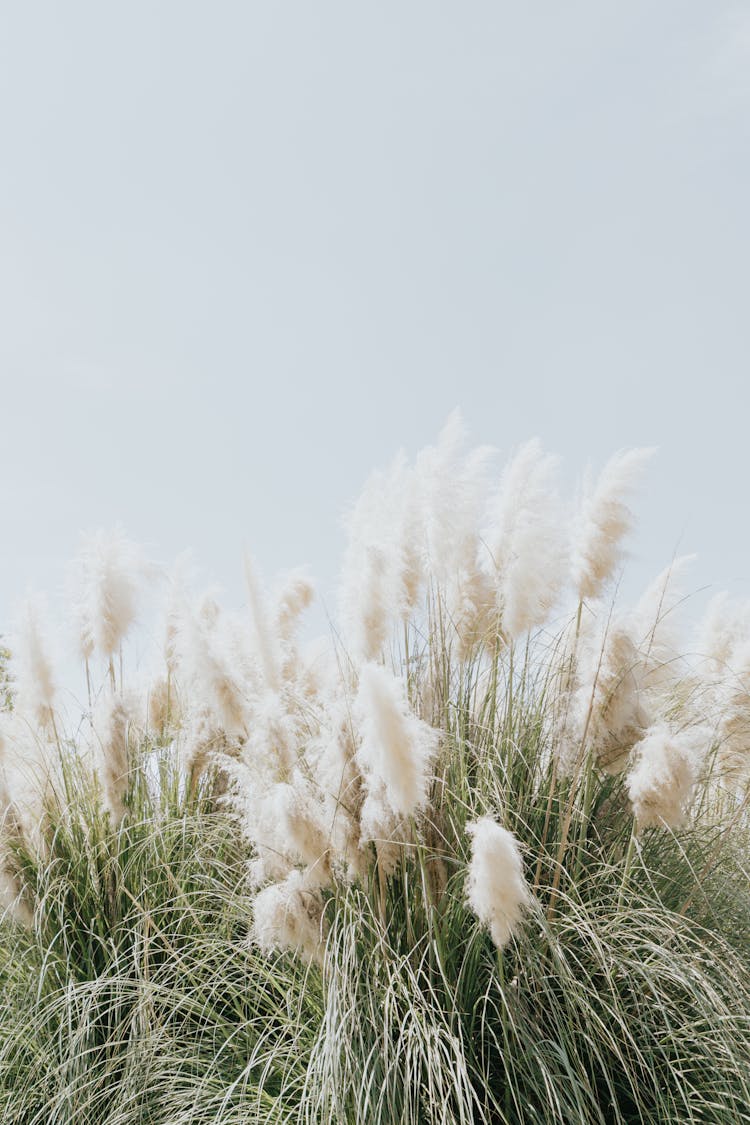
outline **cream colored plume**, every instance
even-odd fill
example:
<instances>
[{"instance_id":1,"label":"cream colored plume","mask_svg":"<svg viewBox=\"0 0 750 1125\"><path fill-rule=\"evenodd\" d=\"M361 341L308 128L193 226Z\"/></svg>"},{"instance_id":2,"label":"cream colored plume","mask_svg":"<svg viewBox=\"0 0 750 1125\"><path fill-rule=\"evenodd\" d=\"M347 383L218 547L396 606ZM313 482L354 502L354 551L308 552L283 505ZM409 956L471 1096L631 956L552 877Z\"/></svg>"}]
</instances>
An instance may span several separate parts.
<instances>
[{"instance_id":1,"label":"cream colored plume","mask_svg":"<svg viewBox=\"0 0 750 1125\"><path fill-rule=\"evenodd\" d=\"M294 640L300 619L307 608L313 603L316 587L305 568L297 568L281 575L273 601L273 615L275 630L283 644L288 645Z\"/></svg>"},{"instance_id":2,"label":"cream colored plume","mask_svg":"<svg viewBox=\"0 0 750 1125\"><path fill-rule=\"evenodd\" d=\"M177 634L177 648L180 654L180 662L187 688L191 693L194 708L205 706L214 714L216 727L222 729L231 737L244 733L247 722L247 690L241 674L241 659L233 645L231 627L214 598L207 594L192 608L184 612Z\"/></svg>"},{"instance_id":3,"label":"cream colored plume","mask_svg":"<svg viewBox=\"0 0 750 1125\"><path fill-rule=\"evenodd\" d=\"M251 845L255 857L251 866L251 881L256 886L269 878L280 879L295 865L305 864L315 869L320 878L328 871L329 847L323 792L309 757L318 735L318 721L313 708L300 704L291 687L282 693L264 692L252 701L246 738L238 749L237 760L227 762L227 771L233 780L232 801L244 834Z\"/></svg>"},{"instance_id":4,"label":"cream colored plume","mask_svg":"<svg viewBox=\"0 0 750 1125\"><path fill-rule=\"evenodd\" d=\"M471 856L468 872L466 892L469 906L480 921L489 928L495 944L500 950L506 945L521 923L525 909L529 907L532 897L524 876L522 858L519 844L513 834L499 825L488 815L467 826L467 832L471 838Z\"/></svg>"},{"instance_id":5,"label":"cream colored plume","mask_svg":"<svg viewBox=\"0 0 750 1125\"><path fill-rule=\"evenodd\" d=\"M109 531L102 530L82 536L81 550L71 569L71 593L78 629L78 639L81 656L88 661L96 652L108 660L117 652L125 636L137 617L138 603L147 568L140 549L127 539L119 527Z\"/></svg>"},{"instance_id":6,"label":"cream colored plume","mask_svg":"<svg viewBox=\"0 0 750 1125\"><path fill-rule=\"evenodd\" d=\"M427 803L430 780L430 769L437 743L437 733L413 713L408 703L403 683L381 665L370 663L361 667L354 709L360 740L357 752L357 761L363 772L368 795L380 798L381 793L391 812L401 817L410 817Z\"/></svg>"},{"instance_id":7,"label":"cream colored plume","mask_svg":"<svg viewBox=\"0 0 750 1125\"><path fill-rule=\"evenodd\" d=\"M651 719L648 695L643 682L643 667L640 654L625 623L609 621L602 638L595 640L594 635L586 639L579 664L579 684L574 703L575 714L574 737L579 740L578 752L588 747L593 753L600 768L614 774L624 769L633 748L642 737Z\"/></svg>"},{"instance_id":8,"label":"cream colored plume","mask_svg":"<svg viewBox=\"0 0 750 1125\"><path fill-rule=\"evenodd\" d=\"M180 699L175 678L169 675L154 678L147 688L145 698L145 729L161 740L179 729L182 716Z\"/></svg>"},{"instance_id":9,"label":"cream colored plume","mask_svg":"<svg viewBox=\"0 0 750 1125\"><path fill-rule=\"evenodd\" d=\"M125 811L124 801L130 777L131 731L131 706L120 693L105 691L100 694L93 709L90 750L106 807L116 822L121 820Z\"/></svg>"},{"instance_id":10,"label":"cream colored plume","mask_svg":"<svg viewBox=\"0 0 750 1125\"><path fill-rule=\"evenodd\" d=\"M226 748L226 741L224 733L217 725L213 710L205 702L193 706L182 727L177 744L181 763L185 771L191 779L195 780L209 767L215 755L222 753Z\"/></svg>"},{"instance_id":11,"label":"cream colored plume","mask_svg":"<svg viewBox=\"0 0 750 1125\"><path fill-rule=\"evenodd\" d=\"M561 519L561 505L556 491L557 459L543 452L538 440L532 440L521 447L504 470L497 493L492 502L488 525L482 536L486 548L485 565L492 577L500 627L506 637L513 638L544 622L555 604L566 577L566 559L567 545Z\"/></svg>"},{"instance_id":12,"label":"cream colored plume","mask_svg":"<svg viewBox=\"0 0 750 1125\"><path fill-rule=\"evenodd\" d=\"M694 790L699 763L694 732L673 733L667 724L661 723L650 729L639 745L637 762L627 778L627 791L639 829L655 826L677 827L683 822Z\"/></svg>"},{"instance_id":13,"label":"cream colored plume","mask_svg":"<svg viewBox=\"0 0 750 1125\"><path fill-rule=\"evenodd\" d=\"M372 473L346 521L347 540L339 588L339 614L346 651L356 660L374 660L382 653L395 623L408 617L417 604L424 581L423 536L421 512L417 497L415 472L407 464L403 455L399 455L387 471Z\"/></svg>"},{"instance_id":14,"label":"cream colored plume","mask_svg":"<svg viewBox=\"0 0 750 1125\"><path fill-rule=\"evenodd\" d=\"M357 740L346 686L338 681L330 685L323 698L323 705L316 737L306 743L309 753L309 766L320 788L323 807L322 818L330 844L332 859L348 878L353 878L362 873L366 856L361 844L361 814L364 797L362 774L356 760Z\"/></svg>"},{"instance_id":15,"label":"cream colored plume","mask_svg":"<svg viewBox=\"0 0 750 1125\"><path fill-rule=\"evenodd\" d=\"M636 640L650 687L658 683L668 684L676 680L683 668L682 624L680 610L686 598L682 588L682 577L695 556L685 555L676 558L650 583L630 616L630 632Z\"/></svg>"},{"instance_id":16,"label":"cream colored plume","mask_svg":"<svg viewBox=\"0 0 750 1125\"><path fill-rule=\"evenodd\" d=\"M736 654L750 638L750 601L733 601L724 590L710 599L700 623L695 647L698 655L704 661L708 674L713 677L720 678L730 669L737 664Z\"/></svg>"},{"instance_id":17,"label":"cream colored plume","mask_svg":"<svg viewBox=\"0 0 750 1125\"><path fill-rule=\"evenodd\" d=\"M273 691L279 690L281 676L281 655L278 635L268 598L263 588L258 570L247 550L243 556L245 582L248 598L254 653L259 663L266 685Z\"/></svg>"},{"instance_id":18,"label":"cream colored plume","mask_svg":"<svg viewBox=\"0 0 750 1125\"><path fill-rule=\"evenodd\" d=\"M28 598L20 610L14 636L11 643L11 661L14 677L16 709L34 725L52 729L54 722L54 711L56 691L55 677L41 623L45 615L43 602L37 598Z\"/></svg>"},{"instance_id":19,"label":"cream colored plume","mask_svg":"<svg viewBox=\"0 0 750 1125\"><path fill-rule=\"evenodd\" d=\"M309 961L321 961L324 941L323 906L317 882L306 873L296 870L289 873L283 881L269 885L257 894L253 901L253 919L252 937L262 951L267 953L277 950L288 950L300 955Z\"/></svg>"},{"instance_id":20,"label":"cream colored plume","mask_svg":"<svg viewBox=\"0 0 750 1125\"><path fill-rule=\"evenodd\" d=\"M179 555L166 575L167 588L162 621L162 652L168 676L173 681L178 674L181 653L180 648L180 635L185 619L189 615L191 580L194 576L191 564L191 553L187 551Z\"/></svg>"},{"instance_id":21,"label":"cream colored plume","mask_svg":"<svg viewBox=\"0 0 750 1125\"><path fill-rule=\"evenodd\" d=\"M56 745L52 744L45 729L32 726L26 717L16 712L0 712L0 774L2 778L2 798L12 809L12 819L29 845L38 850L43 848L42 829L47 806L55 791L60 789L59 765L60 761Z\"/></svg>"},{"instance_id":22,"label":"cream colored plume","mask_svg":"<svg viewBox=\"0 0 750 1125\"><path fill-rule=\"evenodd\" d=\"M597 598L612 577L622 557L624 538L632 526L633 517L628 505L630 497L639 482L644 469L654 450L649 448L637 448L617 453L608 461L595 484L589 479L585 482L572 549L572 574L574 585L581 600Z\"/></svg>"},{"instance_id":23,"label":"cream colored plume","mask_svg":"<svg viewBox=\"0 0 750 1125\"><path fill-rule=\"evenodd\" d=\"M310 873L315 875L319 885L327 882L330 875L330 842L323 820L324 813L320 791L297 768L288 781L276 782L263 796L264 815L271 820L278 841L276 849L277 854L287 856L291 862L304 865ZM270 833L266 832L266 847Z\"/></svg>"},{"instance_id":24,"label":"cream colored plume","mask_svg":"<svg viewBox=\"0 0 750 1125\"><path fill-rule=\"evenodd\" d=\"M459 412L455 411L449 418L435 445L424 449L417 457L416 464L419 504L424 531L424 554L433 591L442 597L449 621L458 636L461 658L468 655L474 645L483 640L488 626L487 616L492 590L479 564L481 521L485 511L490 467L495 451L488 446L466 452L466 431Z\"/></svg>"}]
</instances>

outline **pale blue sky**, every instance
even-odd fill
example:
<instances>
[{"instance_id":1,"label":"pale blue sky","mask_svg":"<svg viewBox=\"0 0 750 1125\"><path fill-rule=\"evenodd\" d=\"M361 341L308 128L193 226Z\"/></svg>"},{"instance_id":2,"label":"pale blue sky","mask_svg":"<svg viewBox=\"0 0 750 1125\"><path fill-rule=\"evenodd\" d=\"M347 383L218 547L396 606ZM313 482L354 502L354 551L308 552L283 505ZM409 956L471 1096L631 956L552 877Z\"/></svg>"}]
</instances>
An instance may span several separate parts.
<instances>
[{"instance_id":1,"label":"pale blue sky","mask_svg":"<svg viewBox=\"0 0 750 1125\"><path fill-rule=\"evenodd\" d=\"M699 553L694 580L750 595L748 508L750 181L750 5L721 2L454 3L248 2L0 2L0 378L2 386L4 543L0 589L0 628L14 599L29 586L56 592L80 530L119 521L161 561L190 546L206 573L241 598L240 548L247 541L267 572L306 561L329 589L340 561L342 513L372 466L431 441L451 408L459 404L477 441L509 448L535 434L564 457L570 478L625 444L659 445L642 500L633 567L646 580L679 548Z\"/></svg>"}]
</instances>

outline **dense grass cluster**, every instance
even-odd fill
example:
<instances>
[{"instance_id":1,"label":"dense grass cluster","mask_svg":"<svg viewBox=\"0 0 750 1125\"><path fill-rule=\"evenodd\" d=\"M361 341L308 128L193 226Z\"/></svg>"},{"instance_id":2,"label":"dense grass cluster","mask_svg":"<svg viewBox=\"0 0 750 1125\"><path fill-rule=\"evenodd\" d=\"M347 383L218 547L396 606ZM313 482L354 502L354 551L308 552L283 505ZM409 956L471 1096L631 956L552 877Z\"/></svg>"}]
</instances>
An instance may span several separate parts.
<instances>
[{"instance_id":1,"label":"dense grass cluster","mask_svg":"<svg viewBox=\"0 0 750 1125\"><path fill-rule=\"evenodd\" d=\"M688 660L674 647L672 567L632 613L613 612L610 581L626 526L623 475L608 478L590 503L570 613L548 593L553 569L532 561L552 538L533 478L549 462L527 448L524 472L512 464L499 505L504 561L494 570L431 567L434 550L398 551L401 579L420 556L422 591L396 605L386 550L356 511L349 569L361 583L345 593L341 638L303 652L292 627L308 596L300 576L267 600L249 574L250 620L230 619L208 600L167 614L166 675L152 680L142 704L127 697L118 652L133 613L121 550L100 551L96 576L82 644L91 686L90 710L72 735L51 701L40 644L28 645L3 722L3 866L7 909L0 928L0 1119L10 1125L246 1125L251 1122L422 1125L470 1123L750 1122L750 910L744 717L748 717L741 615L712 610L710 650ZM403 467L370 485L365 506L394 512L405 482ZM430 481L439 470L440 445L427 460ZM532 564L516 566L530 542Z\"/></svg>"}]
</instances>

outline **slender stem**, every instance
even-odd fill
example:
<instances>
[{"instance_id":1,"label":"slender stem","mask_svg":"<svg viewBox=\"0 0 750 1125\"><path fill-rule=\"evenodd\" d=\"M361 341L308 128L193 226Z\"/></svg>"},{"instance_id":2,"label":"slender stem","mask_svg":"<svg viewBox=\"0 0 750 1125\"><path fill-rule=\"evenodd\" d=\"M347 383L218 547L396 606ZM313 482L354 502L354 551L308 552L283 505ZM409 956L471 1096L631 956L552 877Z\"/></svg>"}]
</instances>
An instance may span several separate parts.
<instances>
[{"instance_id":1,"label":"slender stem","mask_svg":"<svg viewBox=\"0 0 750 1125\"><path fill-rule=\"evenodd\" d=\"M386 878L379 855L377 857L378 886L379 892L379 916L383 933L385 933L386 925L386 895L387 889L386 882Z\"/></svg>"},{"instance_id":2,"label":"slender stem","mask_svg":"<svg viewBox=\"0 0 750 1125\"><path fill-rule=\"evenodd\" d=\"M511 1058L507 1025L508 1013L508 1002L506 992L505 967L502 949L498 948L497 953L498 974L503 1006L502 1029L504 1048L504 1054L506 1058ZM506 1119L510 1122L511 1116L511 1091L506 1070L504 1089L503 1093Z\"/></svg>"}]
</instances>

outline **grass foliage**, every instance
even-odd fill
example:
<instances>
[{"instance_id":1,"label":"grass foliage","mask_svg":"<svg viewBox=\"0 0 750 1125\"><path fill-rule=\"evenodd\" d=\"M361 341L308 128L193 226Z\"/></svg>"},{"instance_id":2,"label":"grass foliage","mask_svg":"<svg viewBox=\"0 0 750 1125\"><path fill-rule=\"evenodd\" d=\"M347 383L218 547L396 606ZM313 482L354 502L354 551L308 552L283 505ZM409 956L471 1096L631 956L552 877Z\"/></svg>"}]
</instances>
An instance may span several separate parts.
<instances>
[{"instance_id":1,"label":"grass foliage","mask_svg":"<svg viewBox=\"0 0 750 1125\"><path fill-rule=\"evenodd\" d=\"M708 807L685 830L650 829L636 837L621 778L601 774L590 757L575 775L561 780L546 741L545 691L527 666L511 675L506 656L497 679L486 685L469 668L457 684L444 667L443 740L429 812L418 819L393 875L383 879L376 862L361 881L339 880L326 897L327 941L323 965L308 965L290 953L265 956L247 939L251 907L245 883L248 852L220 796L222 774L211 770L191 789L180 774L173 748L145 740L131 766L126 816L115 826L70 747L63 750L64 793L48 802L42 848L31 848L17 835L12 855L34 923L24 926L8 917L0 928L3 1010L0 1025L0 1117L10 1125L294 1122L368 1123L571 1122L738 1122L750 1120L750 915L741 828L726 832ZM522 840L535 902L519 935L500 952L465 904L466 822L489 809Z\"/></svg>"},{"instance_id":2,"label":"grass foliage","mask_svg":"<svg viewBox=\"0 0 750 1125\"><path fill-rule=\"evenodd\" d=\"M305 974L292 959L259 958L248 945L243 853L234 826L204 791L181 794L174 764L162 758L157 771L136 770L126 819L116 830L83 786L62 809L52 807L44 834L49 845L42 859L19 848L16 857L36 910L32 928L6 923L2 928L3 1018L0 1024L0 1120L10 1123L32 1123L233 1122L285 1120L285 1107L299 1100L314 1025L321 1012L320 990L305 987ZM66 777L76 776L75 762L66 760Z\"/></svg>"}]
</instances>

